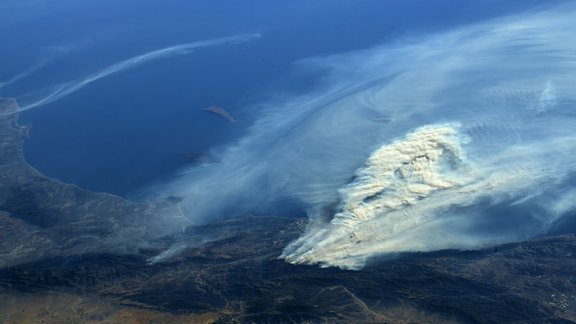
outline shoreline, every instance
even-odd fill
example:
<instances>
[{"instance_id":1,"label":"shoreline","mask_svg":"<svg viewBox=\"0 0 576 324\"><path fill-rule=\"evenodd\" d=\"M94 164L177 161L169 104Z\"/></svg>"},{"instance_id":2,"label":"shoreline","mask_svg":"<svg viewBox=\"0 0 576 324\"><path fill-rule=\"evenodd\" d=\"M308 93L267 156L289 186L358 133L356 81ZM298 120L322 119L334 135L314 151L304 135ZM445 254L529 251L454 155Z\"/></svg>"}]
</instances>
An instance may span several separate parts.
<instances>
[{"instance_id":1,"label":"shoreline","mask_svg":"<svg viewBox=\"0 0 576 324\"><path fill-rule=\"evenodd\" d=\"M18 112L0 119L0 209L3 213L0 217L0 226L15 232L2 242L4 253L0 252L0 266L5 266L28 262L52 256L65 256L85 254L92 251L105 252L127 252L134 251L156 239L174 234L190 225L190 221L185 217L177 206L162 202L141 203L129 201L123 198L109 193L95 192L44 175L26 162L23 152L23 146L29 135L30 126L18 125ZM0 98L0 113L18 111L17 101L12 98ZM26 251L26 253L13 253L13 249Z\"/></svg>"}]
</instances>

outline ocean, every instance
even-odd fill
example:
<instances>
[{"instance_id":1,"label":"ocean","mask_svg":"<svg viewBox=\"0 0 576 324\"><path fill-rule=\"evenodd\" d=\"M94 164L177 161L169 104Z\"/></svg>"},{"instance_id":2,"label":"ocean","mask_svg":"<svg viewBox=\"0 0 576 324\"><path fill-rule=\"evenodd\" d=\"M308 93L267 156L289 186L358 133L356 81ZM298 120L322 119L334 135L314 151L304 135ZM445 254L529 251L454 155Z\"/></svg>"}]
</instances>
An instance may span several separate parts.
<instances>
[{"instance_id":1,"label":"ocean","mask_svg":"<svg viewBox=\"0 0 576 324\"><path fill-rule=\"evenodd\" d=\"M6 84L0 89L1 96L13 96L24 106L52 92L54 86L74 83L118 62L152 51L181 44L237 35L258 33L260 38L240 44L226 44L194 49L191 53L161 58L103 77L56 101L21 113L20 124L31 125L31 135L24 147L27 161L44 174L94 191L107 192L131 198L146 187L173 177L191 165L181 154L208 152L236 141L245 134L267 104L314 89L326 76L322 70L310 70L300 64L302 60L418 38L420 34L428 34L533 7L538 1L427 1L383 1L373 0L351 1L192 1L60 1L56 2L8 0L0 4L0 37L4 44L0 53L0 80ZM235 117L237 124L201 110L212 105L222 107Z\"/></svg>"}]
</instances>

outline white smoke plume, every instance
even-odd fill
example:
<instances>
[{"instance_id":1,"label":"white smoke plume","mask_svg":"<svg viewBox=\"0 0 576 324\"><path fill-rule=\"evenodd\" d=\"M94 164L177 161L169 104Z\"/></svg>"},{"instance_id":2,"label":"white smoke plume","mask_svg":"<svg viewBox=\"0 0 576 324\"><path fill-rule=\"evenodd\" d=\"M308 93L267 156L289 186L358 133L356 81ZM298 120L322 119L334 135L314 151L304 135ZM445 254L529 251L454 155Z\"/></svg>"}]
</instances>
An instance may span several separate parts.
<instances>
[{"instance_id":1,"label":"white smoke plume","mask_svg":"<svg viewBox=\"0 0 576 324\"><path fill-rule=\"evenodd\" d=\"M182 208L193 221L208 222L215 218L250 212L273 212L288 201L306 210L311 222L306 234L284 250L286 261L358 269L372 258L407 251L428 251L449 248L476 248L491 244L527 238L546 232L557 220L575 210L569 199L573 196L576 146L576 30L576 7L565 3L556 7L519 14L450 31L345 54L314 58L299 62L299 68L324 71L324 78L315 90L299 97L287 96L265 104L260 118L251 128L249 134L234 144L214 152L219 163L188 169L175 180L156 190L163 196L180 196Z\"/></svg>"},{"instance_id":2,"label":"white smoke plume","mask_svg":"<svg viewBox=\"0 0 576 324\"><path fill-rule=\"evenodd\" d=\"M474 161L467 158L463 146L469 139L458 132L458 127L451 125L423 126L405 138L383 146L374 152L365 166L358 170L354 181L340 190L340 204L329 226L313 230L287 248L283 256L289 261L296 263L319 263L347 268L360 268L369 258L379 254L412 251L427 251L448 248L467 248L509 240L509 236L490 238L484 233L479 238L473 233L459 233L454 231L456 225L450 222L473 224L475 220L467 220L468 217L493 217L486 213L498 213L497 209L486 205L475 206L483 199L495 205L501 200L513 201L518 198L526 199L526 192L537 185L543 189L560 184L566 172L545 164L539 155L553 153L548 150L566 149L566 152L576 153L576 137L572 136L545 143L539 143L538 151L520 144L485 160ZM573 209L574 205L566 205L567 197L562 197L545 217L549 219ZM534 228L532 234L536 234L547 225L543 221L542 226ZM526 222L532 217L528 211L524 211ZM566 161L565 166L575 167L574 163Z\"/></svg>"}]
</instances>

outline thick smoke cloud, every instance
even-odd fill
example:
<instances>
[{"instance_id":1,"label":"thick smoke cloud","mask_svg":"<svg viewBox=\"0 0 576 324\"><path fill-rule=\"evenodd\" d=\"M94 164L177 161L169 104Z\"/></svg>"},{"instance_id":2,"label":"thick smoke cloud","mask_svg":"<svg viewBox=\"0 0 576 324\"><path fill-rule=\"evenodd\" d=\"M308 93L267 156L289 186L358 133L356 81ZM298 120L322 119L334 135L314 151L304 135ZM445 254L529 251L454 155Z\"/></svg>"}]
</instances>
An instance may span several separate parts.
<instances>
[{"instance_id":1,"label":"thick smoke cloud","mask_svg":"<svg viewBox=\"0 0 576 324\"><path fill-rule=\"evenodd\" d=\"M207 222L215 218L250 212L272 212L287 202L296 203L307 211L311 221L307 232L285 249L283 256L288 262L359 268L372 258L407 251L426 251L449 248L475 248L491 244L528 238L545 232L557 221L574 210L573 198L576 191L572 178L576 165L576 97L576 24L576 9L572 4L504 18L451 31L346 54L308 59L299 63L302 68L323 71L325 76L316 90L302 96L281 98L268 103L246 137L214 153L220 162L187 170L178 178L160 189L161 195L182 197L182 207L192 221Z\"/></svg>"}]
</instances>

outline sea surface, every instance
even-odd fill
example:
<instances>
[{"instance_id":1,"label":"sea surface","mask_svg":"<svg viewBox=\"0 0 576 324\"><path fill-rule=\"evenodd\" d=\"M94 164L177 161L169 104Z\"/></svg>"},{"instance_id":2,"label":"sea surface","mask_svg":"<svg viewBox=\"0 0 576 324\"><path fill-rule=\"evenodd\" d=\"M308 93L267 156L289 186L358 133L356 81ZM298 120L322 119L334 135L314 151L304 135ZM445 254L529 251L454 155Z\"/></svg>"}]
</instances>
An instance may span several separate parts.
<instances>
[{"instance_id":1,"label":"sea surface","mask_svg":"<svg viewBox=\"0 0 576 324\"><path fill-rule=\"evenodd\" d=\"M364 49L375 45L414 39L420 35L433 33L531 8L540 1L517 0L504 2L495 0L447 1L412 0L308 1L233 0L165 1L49 1L5 0L0 5L0 81L4 82L0 95L14 97L24 106L49 94L56 85L81 80L113 64L147 52L186 43L244 34L261 34L260 38L237 45L221 45L195 49L192 53L157 59L95 81L62 99L21 113L20 124L32 125L31 136L25 145L25 157L30 164L46 175L93 190L134 197L144 188L172 177L191 164L181 157L182 153L206 152L233 142L245 134L266 104L306 92L319 84L325 75L320 70L303 69L298 62L307 58ZM238 122L233 124L201 109L212 105L222 107L231 113Z\"/></svg>"}]
</instances>

